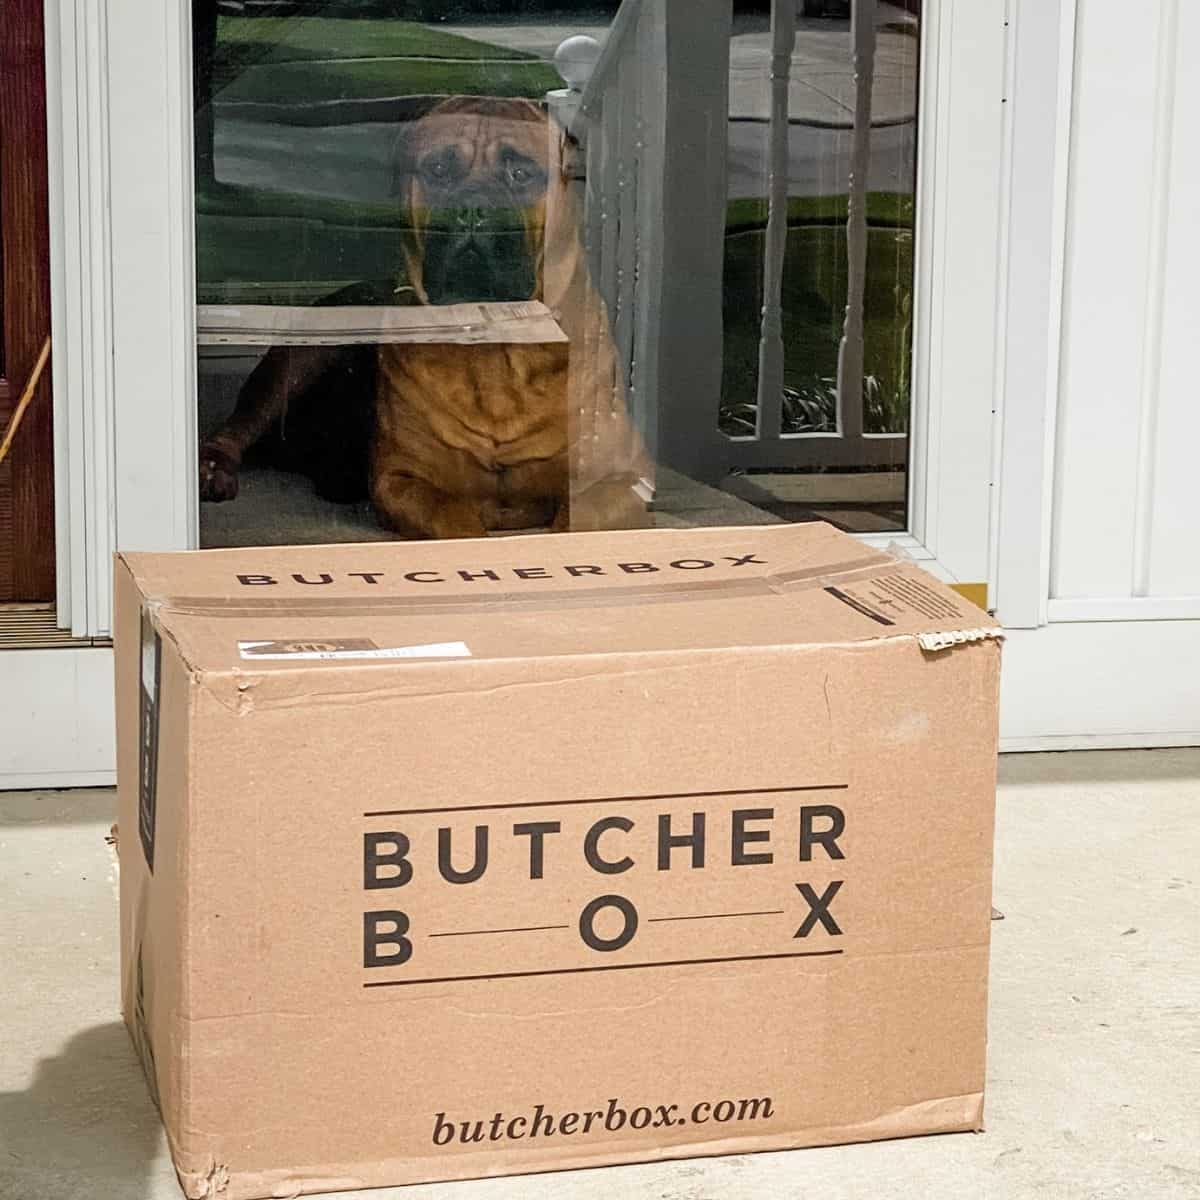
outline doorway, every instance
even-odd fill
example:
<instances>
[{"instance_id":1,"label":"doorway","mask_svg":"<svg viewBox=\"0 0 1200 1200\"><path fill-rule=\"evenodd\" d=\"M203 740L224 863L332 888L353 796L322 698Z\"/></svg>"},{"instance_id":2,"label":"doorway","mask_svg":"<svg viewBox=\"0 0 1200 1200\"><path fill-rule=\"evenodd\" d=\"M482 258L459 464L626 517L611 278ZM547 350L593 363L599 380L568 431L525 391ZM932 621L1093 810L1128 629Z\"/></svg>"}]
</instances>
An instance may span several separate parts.
<instances>
[{"instance_id":1,"label":"doorway","mask_svg":"<svg viewBox=\"0 0 1200 1200\"><path fill-rule=\"evenodd\" d=\"M543 99L564 81L551 64L565 37L598 31L610 37L619 8L626 26L640 12L652 33L682 20L699 40L671 35L678 58L629 54L619 64L666 63L666 71L644 71L639 95L658 85L687 98L691 84L730 89L724 107L709 93L704 108L722 119L700 122L696 106L676 105L663 141L671 163L647 158L648 137L633 138L642 178L663 182L661 208L637 212L671 237L671 262L637 275L637 295L654 303L622 305L617 342L659 348L659 363L640 352L631 363L635 394L628 405L653 442L655 518L728 523L726 516L706 518L701 496L723 510L736 506L778 522L821 504L849 512L854 504L888 508L869 515L891 527L857 535L870 546L893 547L952 583L988 580L999 254L1003 207L1006 0L911 5L876 2L876 77L893 76L874 96L880 116L892 123L909 115L885 106L893 88L909 87L915 72L920 130L913 187L911 335L893 288L875 288L871 265L887 264L879 249L906 275L907 214L880 212L878 194L901 191L869 179L865 340L887 351L894 368L863 371L911 399L908 433L876 423L865 404L861 430L805 431L791 420L802 404L785 403L785 386L804 392L813 380L788 373L811 362L821 381L834 364L822 329L836 331L834 287L821 292L822 306L797 304L794 285L809 299L820 255L845 209L807 211L813 199L785 192L775 206L784 254L766 253L771 197L762 170L746 171L746 146L761 165L771 127L794 165L803 163L805 141L846 139L848 131L791 126L814 116L793 94L846 79L845 53L851 41L845 6L830 3L819 16L794 7L797 52L790 85L764 109L762 58L774 45L770 19L789 7L769 0L609 0L591 25L572 7L571 20L540 46L503 44L522 34L464 2L442 50L474 56L448 66L469 73L482 64L495 68L488 91L504 82L506 71L536 72L526 91ZM302 205L259 194L254 180L242 179L240 190L202 187L197 171L193 0L97 5L92 0L47 0L56 429L58 451L58 616L77 639L69 649L0 654L0 691L20 695L36 690L38 702L28 713L8 714L1 736L10 750L6 786L97 783L111 778L111 652L95 644L109 635L112 550L185 550L215 543L218 517L231 525L247 495L231 503L199 503L197 459L209 418L237 395L239 362L255 361L245 317L266 315L248 296L211 294L213 283L235 283L203 247L233 251L224 259L248 277L240 282L262 283L255 266L265 237L281 238L289 222L314 232L347 215L337 196L301 196ZM720 285L739 270L759 278L758 263L784 263L779 302L785 345L783 387L724 393L721 367L750 344L760 284L726 326ZM299 0L271 5L273 19L257 26L244 10L255 6L221 0L240 86L311 73L314 59L346 58L347 46L306 45L298 32L280 52L278 32L292 28ZM836 456L867 444L887 461L863 461L855 487L889 485L871 496L813 495L810 489L849 472L829 460L806 476L792 471L776 451ZM308 254L271 260L293 268L292 277L265 283L356 280L367 275L316 269L351 265L339 241L320 238ZM226 108L213 132L216 183L235 183L229 136L276 109ZM735 195L686 186L696 171L690 144L740 164ZM629 112L620 95L606 95L586 140L593 153L621 148ZM630 279L620 247L597 245L601 292ZM223 75L220 105L293 103L297 98L230 94ZM296 289L272 295L291 316L319 311ZM678 290L686 272L707 280L701 305ZM284 130L313 139L330 129L302 120L304 108ZM653 340L632 315L661 313L668 325ZM729 69L691 72L687 60L702 50ZM215 230L260 222L242 242L212 238ZM355 154L361 141L349 134L334 137L330 155ZM583 164L603 211L603 163ZM716 335L699 341L700 321L734 333L732 346ZM351 223L365 240L378 228L356 208ZM837 59L836 71L808 61L823 45ZM831 405L817 395L812 414L828 425ZM884 150L906 127L881 125ZM325 93L298 98L318 117ZM359 81L377 67L336 67ZM633 237L642 254L667 241ZM689 262L685 244L702 245L706 258ZM670 470L696 485L669 490ZM616 192L629 197L628 175L616 171ZM231 332L216 325L240 314L244 326ZM46 479L52 461L48 436L41 458ZM512 0L512 7L544 8L542 0ZM645 288L655 282L675 290L648 297ZM39 541L49 562L51 521ZM684 357L673 348L700 345L706 351Z\"/></svg>"}]
</instances>

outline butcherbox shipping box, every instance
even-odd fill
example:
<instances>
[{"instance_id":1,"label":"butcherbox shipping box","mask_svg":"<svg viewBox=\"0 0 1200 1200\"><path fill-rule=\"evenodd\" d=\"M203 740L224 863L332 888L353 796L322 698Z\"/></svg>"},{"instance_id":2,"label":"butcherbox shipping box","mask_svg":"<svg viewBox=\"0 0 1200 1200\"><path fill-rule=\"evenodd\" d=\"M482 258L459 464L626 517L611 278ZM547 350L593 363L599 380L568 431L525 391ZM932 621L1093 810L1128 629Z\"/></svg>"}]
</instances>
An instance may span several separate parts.
<instances>
[{"instance_id":1,"label":"butcherbox shipping box","mask_svg":"<svg viewBox=\"0 0 1200 1200\"><path fill-rule=\"evenodd\" d=\"M230 1200L980 1129L982 1115L1000 641L990 618L917 568L821 525L120 556L116 567L123 1005L188 1196Z\"/></svg>"}]
</instances>

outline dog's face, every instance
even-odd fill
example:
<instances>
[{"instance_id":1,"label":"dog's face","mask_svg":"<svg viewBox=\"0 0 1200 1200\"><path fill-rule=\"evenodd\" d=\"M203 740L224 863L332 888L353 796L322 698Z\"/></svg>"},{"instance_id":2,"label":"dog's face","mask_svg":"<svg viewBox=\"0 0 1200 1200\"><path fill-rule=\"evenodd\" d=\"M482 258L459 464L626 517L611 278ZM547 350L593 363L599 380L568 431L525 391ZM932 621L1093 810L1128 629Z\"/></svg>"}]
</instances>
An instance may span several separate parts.
<instances>
[{"instance_id":1,"label":"dog's face","mask_svg":"<svg viewBox=\"0 0 1200 1200\"><path fill-rule=\"evenodd\" d=\"M408 227L403 250L409 281L424 304L527 300L541 296L548 172L548 121L545 113L530 101L459 97L441 103L407 130L401 141L400 180Z\"/></svg>"}]
</instances>

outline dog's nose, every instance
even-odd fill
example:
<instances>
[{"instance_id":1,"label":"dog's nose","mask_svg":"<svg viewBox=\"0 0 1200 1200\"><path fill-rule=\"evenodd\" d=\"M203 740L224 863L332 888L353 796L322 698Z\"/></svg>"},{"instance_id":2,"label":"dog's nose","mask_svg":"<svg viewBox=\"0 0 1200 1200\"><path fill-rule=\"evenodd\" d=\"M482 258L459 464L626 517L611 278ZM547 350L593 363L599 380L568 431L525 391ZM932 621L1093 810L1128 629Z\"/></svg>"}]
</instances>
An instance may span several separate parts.
<instances>
[{"instance_id":1,"label":"dog's nose","mask_svg":"<svg viewBox=\"0 0 1200 1200\"><path fill-rule=\"evenodd\" d=\"M474 233L483 229L487 222L487 215L484 208L478 205L461 208L456 215L456 224L459 230L470 233Z\"/></svg>"}]
</instances>

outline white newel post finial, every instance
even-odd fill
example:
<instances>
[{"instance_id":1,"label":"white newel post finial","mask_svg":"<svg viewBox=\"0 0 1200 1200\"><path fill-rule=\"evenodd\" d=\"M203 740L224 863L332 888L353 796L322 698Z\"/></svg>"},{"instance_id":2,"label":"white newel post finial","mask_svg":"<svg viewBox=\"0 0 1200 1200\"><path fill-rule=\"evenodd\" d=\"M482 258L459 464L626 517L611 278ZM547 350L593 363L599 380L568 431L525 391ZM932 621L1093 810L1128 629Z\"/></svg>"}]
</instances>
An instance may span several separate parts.
<instances>
[{"instance_id":1,"label":"white newel post finial","mask_svg":"<svg viewBox=\"0 0 1200 1200\"><path fill-rule=\"evenodd\" d=\"M594 71L602 50L600 42L591 36L577 35L566 39L558 46L554 56L554 67L571 92L580 93L584 90Z\"/></svg>"},{"instance_id":2,"label":"white newel post finial","mask_svg":"<svg viewBox=\"0 0 1200 1200\"><path fill-rule=\"evenodd\" d=\"M567 87L549 92L546 98L549 111L561 129L577 132L578 118L584 92L594 73L602 51L602 46L595 38L585 35L577 35L565 39L554 53L554 67Z\"/></svg>"}]
</instances>

